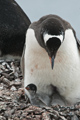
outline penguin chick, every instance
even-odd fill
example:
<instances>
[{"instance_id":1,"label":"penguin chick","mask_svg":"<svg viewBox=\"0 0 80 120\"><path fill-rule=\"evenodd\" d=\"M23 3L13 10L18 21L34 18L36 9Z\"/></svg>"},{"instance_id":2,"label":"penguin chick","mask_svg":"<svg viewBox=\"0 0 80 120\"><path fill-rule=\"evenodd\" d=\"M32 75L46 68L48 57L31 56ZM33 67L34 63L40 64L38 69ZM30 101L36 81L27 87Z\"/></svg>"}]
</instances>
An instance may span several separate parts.
<instances>
[{"instance_id":1,"label":"penguin chick","mask_svg":"<svg viewBox=\"0 0 80 120\"><path fill-rule=\"evenodd\" d=\"M37 86L33 84L29 84L29 85L25 87L25 94L26 92L31 104L37 106L41 107L45 106L49 106L50 102L50 98L46 95L44 93L40 93L40 91L38 95L37 90Z\"/></svg>"},{"instance_id":2,"label":"penguin chick","mask_svg":"<svg viewBox=\"0 0 80 120\"><path fill-rule=\"evenodd\" d=\"M51 105L59 105L66 106L70 104L68 103L67 102L59 93L56 87L52 85L51 86L53 90L53 93L51 97Z\"/></svg>"}]
</instances>

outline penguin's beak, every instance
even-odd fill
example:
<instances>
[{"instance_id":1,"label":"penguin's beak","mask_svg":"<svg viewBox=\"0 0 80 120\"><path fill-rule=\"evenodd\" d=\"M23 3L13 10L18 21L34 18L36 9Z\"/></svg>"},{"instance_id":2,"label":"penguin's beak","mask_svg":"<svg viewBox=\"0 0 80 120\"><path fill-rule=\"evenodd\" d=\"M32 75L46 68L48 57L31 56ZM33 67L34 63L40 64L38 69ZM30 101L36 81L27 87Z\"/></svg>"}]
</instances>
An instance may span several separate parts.
<instances>
[{"instance_id":1,"label":"penguin's beak","mask_svg":"<svg viewBox=\"0 0 80 120\"><path fill-rule=\"evenodd\" d=\"M54 56L48 58L50 58L51 65L52 70L54 66Z\"/></svg>"}]
</instances>

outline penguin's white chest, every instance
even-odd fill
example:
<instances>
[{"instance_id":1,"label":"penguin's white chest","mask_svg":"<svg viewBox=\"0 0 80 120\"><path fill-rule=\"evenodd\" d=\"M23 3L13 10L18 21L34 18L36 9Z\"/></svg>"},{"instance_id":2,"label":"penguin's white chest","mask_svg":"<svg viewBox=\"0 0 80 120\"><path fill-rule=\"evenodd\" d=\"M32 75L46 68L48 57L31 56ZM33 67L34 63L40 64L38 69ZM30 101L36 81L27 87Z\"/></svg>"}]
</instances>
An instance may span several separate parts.
<instances>
[{"instance_id":1,"label":"penguin's white chest","mask_svg":"<svg viewBox=\"0 0 80 120\"><path fill-rule=\"evenodd\" d=\"M63 44L58 51L54 62L54 67L52 71L51 66L49 58L47 52L42 48L41 48L37 42L38 41L33 41L36 43L34 44L33 42L31 47L30 43L26 42L25 57L25 63L24 82L24 86L26 86L31 83L33 83L37 86L38 90L39 90L45 93L50 94L52 93L52 90L50 86L51 84L57 87L61 95L62 95L68 100L72 99L74 98L73 102L75 102L78 96L78 94L80 90L79 83L80 85L80 59L79 54L77 50L77 47L73 47L73 45L77 45L76 44L74 41L74 40L69 44L68 43L66 39ZM77 91L77 95L74 96L73 93L73 91L75 95ZM72 49L70 45L71 44L72 46Z\"/></svg>"}]
</instances>

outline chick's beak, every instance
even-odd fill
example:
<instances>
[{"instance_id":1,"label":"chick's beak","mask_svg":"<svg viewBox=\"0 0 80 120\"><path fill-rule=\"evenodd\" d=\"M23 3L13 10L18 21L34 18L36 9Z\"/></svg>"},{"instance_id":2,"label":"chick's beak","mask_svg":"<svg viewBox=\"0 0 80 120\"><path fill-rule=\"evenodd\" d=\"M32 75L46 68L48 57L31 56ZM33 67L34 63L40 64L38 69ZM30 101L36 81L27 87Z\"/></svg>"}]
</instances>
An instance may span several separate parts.
<instances>
[{"instance_id":1,"label":"chick's beak","mask_svg":"<svg viewBox=\"0 0 80 120\"><path fill-rule=\"evenodd\" d=\"M54 66L54 56L51 57L53 58L49 57L50 59L51 65L52 70Z\"/></svg>"},{"instance_id":2,"label":"chick's beak","mask_svg":"<svg viewBox=\"0 0 80 120\"><path fill-rule=\"evenodd\" d=\"M30 90L30 88L29 87L25 87L26 90Z\"/></svg>"}]
</instances>

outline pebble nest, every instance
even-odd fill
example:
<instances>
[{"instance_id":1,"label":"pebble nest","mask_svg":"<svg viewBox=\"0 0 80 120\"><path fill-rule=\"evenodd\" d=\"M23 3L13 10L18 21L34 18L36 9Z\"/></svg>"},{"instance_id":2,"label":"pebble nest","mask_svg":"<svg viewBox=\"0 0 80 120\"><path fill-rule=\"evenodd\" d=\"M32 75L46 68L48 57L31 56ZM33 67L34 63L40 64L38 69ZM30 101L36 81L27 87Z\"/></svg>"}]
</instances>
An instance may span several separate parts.
<instances>
[{"instance_id":1,"label":"pebble nest","mask_svg":"<svg viewBox=\"0 0 80 120\"><path fill-rule=\"evenodd\" d=\"M40 107L33 106L27 101L25 99L23 88L23 79L20 67L20 61L18 60L14 60L10 61L9 60L5 61L0 61L0 120L80 120L80 103L76 103L75 105L64 107L66 106L55 105L57 106L48 107L38 108Z\"/></svg>"}]
</instances>

